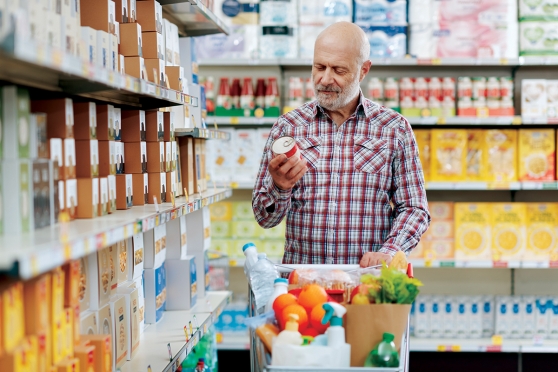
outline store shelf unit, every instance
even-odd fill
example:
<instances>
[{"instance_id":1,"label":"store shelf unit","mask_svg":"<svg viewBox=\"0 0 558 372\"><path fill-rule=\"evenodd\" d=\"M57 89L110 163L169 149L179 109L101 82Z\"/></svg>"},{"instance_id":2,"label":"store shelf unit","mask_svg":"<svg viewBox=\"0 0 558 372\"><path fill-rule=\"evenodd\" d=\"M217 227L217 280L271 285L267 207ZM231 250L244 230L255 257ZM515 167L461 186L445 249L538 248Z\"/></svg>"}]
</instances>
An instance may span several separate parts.
<instances>
[{"instance_id":1,"label":"store shelf unit","mask_svg":"<svg viewBox=\"0 0 558 372\"><path fill-rule=\"evenodd\" d=\"M157 226L197 210L203 207L230 197L233 192L229 189L215 189L199 194L191 195L189 201L182 197L177 199L174 206L169 203L154 205L137 206L130 209L92 220L78 220L63 224L37 230L32 233L15 236L4 235L0 239L0 271L24 279L28 279L57 267L70 260L77 259L132 236L133 234L150 230Z\"/></svg>"},{"instance_id":2,"label":"store shelf unit","mask_svg":"<svg viewBox=\"0 0 558 372\"><path fill-rule=\"evenodd\" d=\"M222 131L204 128L175 128L175 136L190 136L195 138L212 139L217 139L226 140L230 139L230 133Z\"/></svg>"},{"instance_id":3,"label":"store shelf unit","mask_svg":"<svg viewBox=\"0 0 558 372\"><path fill-rule=\"evenodd\" d=\"M151 109L186 104L198 107L198 98L143 80L82 61L79 57L73 56L47 46L31 42L17 43L15 48L10 51L0 50L0 80L33 88L45 93L45 98L52 98L53 92L106 102L125 107Z\"/></svg>"},{"instance_id":4,"label":"store shelf unit","mask_svg":"<svg viewBox=\"0 0 558 372\"><path fill-rule=\"evenodd\" d=\"M181 34L185 36L199 36L211 34L223 33L228 35L229 31L228 27L224 22L219 19L199 0L162 0L158 2L163 6L163 11L164 17L177 25Z\"/></svg>"},{"instance_id":5,"label":"store shelf unit","mask_svg":"<svg viewBox=\"0 0 558 372\"><path fill-rule=\"evenodd\" d=\"M189 310L181 311L166 311L162 319L157 324L147 325L140 339L140 344L136 356L122 366L121 372L127 372L148 371L150 366L153 372L165 372L176 371L177 368L207 332L210 326L216 322L219 316L230 300L232 294L226 290L218 292L208 292L205 298L198 299L198 303ZM192 322L194 331L187 341L184 331L184 326L188 324ZM170 352L167 346L170 345Z\"/></svg>"}]
</instances>

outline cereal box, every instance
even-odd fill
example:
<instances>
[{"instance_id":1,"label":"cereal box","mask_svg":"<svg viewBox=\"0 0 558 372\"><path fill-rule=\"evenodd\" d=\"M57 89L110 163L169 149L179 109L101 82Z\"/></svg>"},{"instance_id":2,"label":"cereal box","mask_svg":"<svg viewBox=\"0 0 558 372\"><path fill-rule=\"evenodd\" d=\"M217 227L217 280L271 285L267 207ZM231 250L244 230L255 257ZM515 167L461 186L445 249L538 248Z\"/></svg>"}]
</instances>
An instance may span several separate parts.
<instances>
[{"instance_id":1,"label":"cereal box","mask_svg":"<svg viewBox=\"0 0 558 372\"><path fill-rule=\"evenodd\" d=\"M428 204L432 220L429 228L426 234L422 237L424 253L424 257L432 260L439 259L454 259L454 202L433 202Z\"/></svg>"},{"instance_id":2,"label":"cereal box","mask_svg":"<svg viewBox=\"0 0 558 372\"><path fill-rule=\"evenodd\" d=\"M501 183L512 182L517 181L517 130L487 130L485 134L486 158L486 170L487 180L492 182Z\"/></svg>"},{"instance_id":3,"label":"cereal box","mask_svg":"<svg viewBox=\"0 0 558 372\"><path fill-rule=\"evenodd\" d=\"M525 247L525 234L526 212L526 203L514 202L516 203L491 203L492 212L491 215L493 260L496 261L522 260Z\"/></svg>"},{"instance_id":4,"label":"cereal box","mask_svg":"<svg viewBox=\"0 0 558 372\"><path fill-rule=\"evenodd\" d=\"M465 179L466 171L466 156L467 134L467 130L452 130L445 129L441 130L431 130L431 153L430 151L431 164L430 175L431 181L461 181Z\"/></svg>"},{"instance_id":5,"label":"cereal box","mask_svg":"<svg viewBox=\"0 0 558 372\"><path fill-rule=\"evenodd\" d=\"M552 253L556 251L556 246L558 239L558 203L527 203L527 215L526 219L527 239L526 250L524 256L524 260L537 261L545 261L549 260Z\"/></svg>"},{"instance_id":6,"label":"cereal box","mask_svg":"<svg viewBox=\"0 0 558 372\"><path fill-rule=\"evenodd\" d=\"M466 177L466 181L486 181L486 151L484 143L485 141L485 130L467 130L467 154Z\"/></svg>"},{"instance_id":7,"label":"cereal box","mask_svg":"<svg viewBox=\"0 0 558 372\"><path fill-rule=\"evenodd\" d=\"M490 226L491 216L491 208L489 203L455 203L455 256L456 260L489 260L492 258L490 249L491 243L491 230Z\"/></svg>"},{"instance_id":8,"label":"cereal box","mask_svg":"<svg viewBox=\"0 0 558 372\"><path fill-rule=\"evenodd\" d=\"M552 181L555 177L555 154L556 150L555 145L555 129L521 129L519 132L519 177L521 181Z\"/></svg>"},{"instance_id":9,"label":"cereal box","mask_svg":"<svg viewBox=\"0 0 558 372\"><path fill-rule=\"evenodd\" d=\"M430 181L430 149L431 135L430 130L414 130L414 132L419 152L420 160L422 166L424 177L425 182Z\"/></svg>"}]
</instances>

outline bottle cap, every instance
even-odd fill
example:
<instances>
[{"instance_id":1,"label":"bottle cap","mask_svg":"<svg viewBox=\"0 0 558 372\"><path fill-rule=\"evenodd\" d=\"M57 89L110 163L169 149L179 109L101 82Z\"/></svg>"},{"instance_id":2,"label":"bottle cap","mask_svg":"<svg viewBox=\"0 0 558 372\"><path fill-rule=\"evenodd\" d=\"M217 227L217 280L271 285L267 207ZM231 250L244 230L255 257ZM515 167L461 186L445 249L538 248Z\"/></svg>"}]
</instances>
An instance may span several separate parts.
<instances>
[{"instance_id":1,"label":"bottle cap","mask_svg":"<svg viewBox=\"0 0 558 372\"><path fill-rule=\"evenodd\" d=\"M394 335L390 333L384 333L383 336L383 340L387 342L393 342L394 340Z\"/></svg>"},{"instance_id":2,"label":"bottle cap","mask_svg":"<svg viewBox=\"0 0 558 372\"><path fill-rule=\"evenodd\" d=\"M255 246L254 244L250 242L250 243L245 244L242 249L243 251L243 252L252 247L256 247Z\"/></svg>"},{"instance_id":3,"label":"bottle cap","mask_svg":"<svg viewBox=\"0 0 558 372\"><path fill-rule=\"evenodd\" d=\"M284 278L278 278L274 280L274 284L278 284L279 283L284 284L288 284L288 280Z\"/></svg>"},{"instance_id":4,"label":"bottle cap","mask_svg":"<svg viewBox=\"0 0 558 372\"><path fill-rule=\"evenodd\" d=\"M298 331L299 325L298 323L299 317L297 314L289 314L289 319L286 324L285 326L285 330L290 331Z\"/></svg>"},{"instance_id":5,"label":"bottle cap","mask_svg":"<svg viewBox=\"0 0 558 372\"><path fill-rule=\"evenodd\" d=\"M267 257L268 256L264 253L259 253L258 256L258 260L262 259L266 259Z\"/></svg>"}]
</instances>

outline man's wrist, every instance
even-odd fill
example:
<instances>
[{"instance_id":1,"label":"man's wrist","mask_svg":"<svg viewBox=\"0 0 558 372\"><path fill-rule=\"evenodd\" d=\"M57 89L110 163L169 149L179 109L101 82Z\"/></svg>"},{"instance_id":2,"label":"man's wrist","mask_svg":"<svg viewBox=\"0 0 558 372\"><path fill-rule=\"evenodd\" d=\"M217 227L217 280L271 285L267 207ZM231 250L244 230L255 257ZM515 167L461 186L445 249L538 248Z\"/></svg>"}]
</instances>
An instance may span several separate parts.
<instances>
[{"instance_id":1,"label":"man's wrist","mask_svg":"<svg viewBox=\"0 0 558 372\"><path fill-rule=\"evenodd\" d=\"M272 188L271 193L279 200L284 200L289 199L292 193L292 188L288 189L282 189L278 187L275 183L276 182L272 182Z\"/></svg>"},{"instance_id":2,"label":"man's wrist","mask_svg":"<svg viewBox=\"0 0 558 372\"><path fill-rule=\"evenodd\" d=\"M378 252L381 253L388 254L392 257L399 251L400 251L399 247L396 246L392 244L384 244L379 250Z\"/></svg>"}]
</instances>

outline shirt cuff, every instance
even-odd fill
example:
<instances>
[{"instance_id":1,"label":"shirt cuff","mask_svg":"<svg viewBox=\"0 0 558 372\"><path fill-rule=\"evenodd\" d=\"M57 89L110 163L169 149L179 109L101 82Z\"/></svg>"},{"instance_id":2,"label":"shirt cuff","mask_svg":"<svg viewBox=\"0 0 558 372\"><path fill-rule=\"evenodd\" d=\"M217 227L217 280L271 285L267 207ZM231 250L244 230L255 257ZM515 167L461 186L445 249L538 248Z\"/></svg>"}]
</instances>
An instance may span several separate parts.
<instances>
[{"instance_id":1,"label":"shirt cuff","mask_svg":"<svg viewBox=\"0 0 558 372\"><path fill-rule=\"evenodd\" d=\"M271 181L271 190L269 190L270 193L275 200L286 200L290 198L292 193L292 189L284 190L277 187L273 181Z\"/></svg>"},{"instance_id":2,"label":"shirt cuff","mask_svg":"<svg viewBox=\"0 0 558 372\"><path fill-rule=\"evenodd\" d=\"M380 250L377 252L381 253L388 254L392 257L400 250L398 246L391 244L384 244Z\"/></svg>"}]
</instances>

